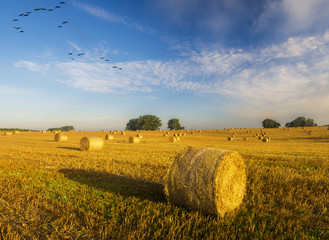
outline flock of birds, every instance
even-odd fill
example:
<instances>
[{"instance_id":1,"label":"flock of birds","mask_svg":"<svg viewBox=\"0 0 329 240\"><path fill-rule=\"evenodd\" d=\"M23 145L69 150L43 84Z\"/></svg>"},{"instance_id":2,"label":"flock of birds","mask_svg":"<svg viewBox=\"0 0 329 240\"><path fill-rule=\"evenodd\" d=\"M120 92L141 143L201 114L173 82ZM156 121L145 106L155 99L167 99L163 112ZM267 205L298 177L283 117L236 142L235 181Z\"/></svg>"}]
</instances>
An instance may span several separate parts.
<instances>
[{"instance_id":1,"label":"flock of birds","mask_svg":"<svg viewBox=\"0 0 329 240\"><path fill-rule=\"evenodd\" d=\"M60 6L67 3L63 1L58 3L60 4L58 5L53 8L48 9L46 8L36 8L32 11L37 12L42 11L51 12L57 9L63 8ZM25 12L18 15L18 16L23 18L24 17L28 17L33 12L31 11L27 11ZM15 29L19 31L19 33L24 33L24 31L21 26L14 26ZM62 28L63 26L64 25L69 23L69 21L65 20L66 21L62 21L61 25L60 25L56 28ZM74 58L72 51L67 54L71 57L71 60L75 60L75 56ZM105 62L109 62L110 60L104 57L99 57L99 59L105 61ZM78 57L84 56L86 54L82 52L75 55ZM115 66L112 66L113 69L117 69L122 70L122 68L114 65ZM15 18L11 21L15 22L19 22L20 20L19 18Z\"/></svg>"}]
</instances>

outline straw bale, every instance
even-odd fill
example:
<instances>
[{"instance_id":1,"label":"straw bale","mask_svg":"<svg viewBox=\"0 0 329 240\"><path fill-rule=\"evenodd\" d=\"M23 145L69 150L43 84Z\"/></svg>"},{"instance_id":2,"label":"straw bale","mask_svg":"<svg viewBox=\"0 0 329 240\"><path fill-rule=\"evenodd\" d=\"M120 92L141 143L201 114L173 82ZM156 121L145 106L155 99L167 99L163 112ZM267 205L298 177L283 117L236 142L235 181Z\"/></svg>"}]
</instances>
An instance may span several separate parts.
<instances>
[{"instance_id":1,"label":"straw bale","mask_svg":"<svg viewBox=\"0 0 329 240\"><path fill-rule=\"evenodd\" d=\"M113 140L115 138L111 135L106 135L105 138L105 140Z\"/></svg>"},{"instance_id":2,"label":"straw bale","mask_svg":"<svg viewBox=\"0 0 329 240\"><path fill-rule=\"evenodd\" d=\"M163 134L164 137L167 137L169 135L167 134Z\"/></svg>"},{"instance_id":3,"label":"straw bale","mask_svg":"<svg viewBox=\"0 0 329 240\"><path fill-rule=\"evenodd\" d=\"M5 136L12 135L12 132L5 132L4 134Z\"/></svg>"},{"instance_id":4,"label":"straw bale","mask_svg":"<svg viewBox=\"0 0 329 240\"><path fill-rule=\"evenodd\" d=\"M137 134L137 137L141 139L143 138L143 135L139 134Z\"/></svg>"},{"instance_id":5,"label":"straw bale","mask_svg":"<svg viewBox=\"0 0 329 240\"><path fill-rule=\"evenodd\" d=\"M122 130L121 135L125 135L127 134L123 131Z\"/></svg>"},{"instance_id":6,"label":"straw bale","mask_svg":"<svg viewBox=\"0 0 329 240\"><path fill-rule=\"evenodd\" d=\"M173 136L169 138L169 142L176 142L177 141L176 137Z\"/></svg>"},{"instance_id":7,"label":"straw bale","mask_svg":"<svg viewBox=\"0 0 329 240\"><path fill-rule=\"evenodd\" d=\"M245 137L244 138L243 136L243 140L246 141L249 139Z\"/></svg>"},{"instance_id":8,"label":"straw bale","mask_svg":"<svg viewBox=\"0 0 329 240\"><path fill-rule=\"evenodd\" d=\"M262 142L269 142L269 138L264 138L263 137Z\"/></svg>"},{"instance_id":9,"label":"straw bale","mask_svg":"<svg viewBox=\"0 0 329 240\"><path fill-rule=\"evenodd\" d=\"M54 137L54 141L58 142L61 141L67 141L68 140L68 136L60 133L56 133Z\"/></svg>"},{"instance_id":10,"label":"straw bale","mask_svg":"<svg viewBox=\"0 0 329 240\"><path fill-rule=\"evenodd\" d=\"M80 141L80 148L82 151L97 150L101 150L103 147L104 143L102 139L103 138L97 137L83 137Z\"/></svg>"},{"instance_id":11,"label":"straw bale","mask_svg":"<svg viewBox=\"0 0 329 240\"><path fill-rule=\"evenodd\" d=\"M222 216L238 207L242 202L246 189L246 174L244 162L240 154L234 151L230 151L207 148L198 148L188 147L181 153L177 155L168 172L166 183L165 190L169 203L186 207L191 210L197 210L207 214L218 215Z\"/></svg>"},{"instance_id":12,"label":"straw bale","mask_svg":"<svg viewBox=\"0 0 329 240\"><path fill-rule=\"evenodd\" d=\"M140 138L139 137L135 137L131 136L130 138L129 136L128 142L131 143L139 143L140 142Z\"/></svg>"},{"instance_id":13,"label":"straw bale","mask_svg":"<svg viewBox=\"0 0 329 240\"><path fill-rule=\"evenodd\" d=\"M21 132L17 130L16 130L12 132L14 133L12 134L19 134Z\"/></svg>"},{"instance_id":14,"label":"straw bale","mask_svg":"<svg viewBox=\"0 0 329 240\"><path fill-rule=\"evenodd\" d=\"M233 141L233 136L230 137L229 136L227 140L229 141Z\"/></svg>"}]
</instances>

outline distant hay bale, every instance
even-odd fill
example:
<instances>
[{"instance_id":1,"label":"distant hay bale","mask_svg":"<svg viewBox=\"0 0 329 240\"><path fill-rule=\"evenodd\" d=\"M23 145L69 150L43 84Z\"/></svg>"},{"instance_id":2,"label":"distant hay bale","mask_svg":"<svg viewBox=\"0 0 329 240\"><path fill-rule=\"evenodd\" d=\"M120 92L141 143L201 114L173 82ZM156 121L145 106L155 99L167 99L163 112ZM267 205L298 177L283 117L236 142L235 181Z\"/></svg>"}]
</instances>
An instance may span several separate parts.
<instances>
[{"instance_id":1,"label":"distant hay bale","mask_svg":"<svg viewBox=\"0 0 329 240\"><path fill-rule=\"evenodd\" d=\"M139 137L135 137L131 136L130 138L129 136L128 142L131 143L139 143L140 142L140 138Z\"/></svg>"},{"instance_id":2,"label":"distant hay bale","mask_svg":"<svg viewBox=\"0 0 329 240\"><path fill-rule=\"evenodd\" d=\"M4 135L7 136L12 135L12 132L5 132Z\"/></svg>"},{"instance_id":3,"label":"distant hay bale","mask_svg":"<svg viewBox=\"0 0 329 240\"><path fill-rule=\"evenodd\" d=\"M17 130L16 130L12 132L14 133L12 134L19 134L21 132Z\"/></svg>"},{"instance_id":4,"label":"distant hay bale","mask_svg":"<svg viewBox=\"0 0 329 240\"><path fill-rule=\"evenodd\" d=\"M139 134L137 134L137 137L141 139L143 138L143 135Z\"/></svg>"},{"instance_id":5,"label":"distant hay bale","mask_svg":"<svg viewBox=\"0 0 329 240\"><path fill-rule=\"evenodd\" d=\"M191 134L194 134L194 132L191 132Z\"/></svg>"},{"instance_id":6,"label":"distant hay bale","mask_svg":"<svg viewBox=\"0 0 329 240\"><path fill-rule=\"evenodd\" d=\"M176 141L180 141L180 137L178 135L176 138Z\"/></svg>"},{"instance_id":7,"label":"distant hay bale","mask_svg":"<svg viewBox=\"0 0 329 240\"><path fill-rule=\"evenodd\" d=\"M233 136L230 137L229 136L227 140L229 141L233 141Z\"/></svg>"},{"instance_id":8,"label":"distant hay bale","mask_svg":"<svg viewBox=\"0 0 329 240\"><path fill-rule=\"evenodd\" d=\"M264 138L263 137L262 142L269 142L269 138Z\"/></svg>"},{"instance_id":9,"label":"distant hay bale","mask_svg":"<svg viewBox=\"0 0 329 240\"><path fill-rule=\"evenodd\" d=\"M167 134L163 134L163 137L167 137L169 135Z\"/></svg>"},{"instance_id":10,"label":"distant hay bale","mask_svg":"<svg viewBox=\"0 0 329 240\"><path fill-rule=\"evenodd\" d=\"M113 140L115 138L111 135L105 135L105 140Z\"/></svg>"},{"instance_id":11,"label":"distant hay bale","mask_svg":"<svg viewBox=\"0 0 329 240\"><path fill-rule=\"evenodd\" d=\"M54 137L54 141L58 142L63 141L67 141L68 140L68 136L61 133L56 133Z\"/></svg>"},{"instance_id":12,"label":"distant hay bale","mask_svg":"<svg viewBox=\"0 0 329 240\"><path fill-rule=\"evenodd\" d=\"M83 137L80 141L80 149L83 151L97 150L101 150L103 147L104 143L102 139L103 138L97 137Z\"/></svg>"},{"instance_id":13,"label":"distant hay bale","mask_svg":"<svg viewBox=\"0 0 329 240\"><path fill-rule=\"evenodd\" d=\"M181 153L177 155L168 172L166 183L165 190L169 203L186 207L191 210L197 210L207 214L218 215L222 216L238 207L242 202L246 189L246 172L244 162L240 154L234 151L229 151L206 148L197 148L189 147Z\"/></svg>"},{"instance_id":14,"label":"distant hay bale","mask_svg":"<svg viewBox=\"0 0 329 240\"><path fill-rule=\"evenodd\" d=\"M123 131L122 130L121 135L125 135L127 134Z\"/></svg>"},{"instance_id":15,"label":"distant hay bale","mask_svg":"<svg viewBox=\"0 0 329 240\"><path fill-rule=\"evenodd\" d=\"M243 140L246 141L249 139L245 137L244 138L243 136Z\"/></svg>"},{"instance_id":16,"label":"distant hay bale","mask_svg":"<svg viewBox=\"0 0 329 240\"><path fill-rule=\"evenodd\" d=\"M258 139L261 140L264 138L261 136L259 136Z\"/></svg>"},{"instance_id":17,"label":"distant hay bale","mask_svg":"<svg viewBox=\"0 0 329 240\"><path fill-rule=\"evenodd\" d=\"M169 138L169 142L176 142L177 141L176 137L173 137L173 136Z\"/></svg>"}]
</instances>

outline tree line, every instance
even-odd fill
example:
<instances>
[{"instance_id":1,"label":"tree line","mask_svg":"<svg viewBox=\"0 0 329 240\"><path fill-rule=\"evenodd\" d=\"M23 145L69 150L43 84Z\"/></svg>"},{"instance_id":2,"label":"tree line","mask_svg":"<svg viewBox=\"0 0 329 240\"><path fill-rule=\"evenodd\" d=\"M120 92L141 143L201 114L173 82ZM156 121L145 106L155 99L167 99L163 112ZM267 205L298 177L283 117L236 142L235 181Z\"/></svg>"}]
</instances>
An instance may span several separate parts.
<instances>
[{"instance_id":1,"label":"tree line","mask_svg":"<svg viewBox=\"0 0 329 240\"><path fill-rule=\"evenodd\" d=\"M163 125L162 122L159 117L158 117L154 115L143 115L136 118L130 119L126 125L126 130L136 131L137 130L159 130L162 125ZM182 130L186 128L180 124L179 119L175 118L173 118L168 121L167 126L168 124L168 129L173 130Z\"/></svg>"},{"instance_id":2,"label":"tree line","mask_svg":"<svg viewBox=\"0 0 329 240\"><path fill-rule=\"evenodd\" d=\"M314 119L302 117L297 117L297 118L290 122L285 123L285 127L304 127L317 126L317 125L314 121ZM278 128L282 125L280 123L272 119L266 119L262 121L262 124L263 128Z\"/></svg>"}]
</instances>

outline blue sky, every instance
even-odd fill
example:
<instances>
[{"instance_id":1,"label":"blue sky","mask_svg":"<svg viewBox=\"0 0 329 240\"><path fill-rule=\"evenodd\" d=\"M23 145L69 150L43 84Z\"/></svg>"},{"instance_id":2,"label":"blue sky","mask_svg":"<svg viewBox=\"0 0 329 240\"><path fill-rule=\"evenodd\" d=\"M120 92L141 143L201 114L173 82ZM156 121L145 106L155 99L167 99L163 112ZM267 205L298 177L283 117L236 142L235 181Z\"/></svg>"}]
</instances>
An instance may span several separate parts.
<instances>
[{"instance_id":1,"label":"blue sky","mask_svg":"<svg viewBox=\"0 0 329 240\"><path fill-rule=\"evenodd\" d=\"M299 116L311 117L319 124L329 124L329 1L325 0L160 0L147 1L123 0L118 1L100 0L64 0L65 5L56 0L13 0L3 2L0 17L0 73L0 127L12 127L36 129L45 129L73 124L77 129L95 130L106 129L124 129L128 120L146 114L154 114L160 118L165 129L169 119L175 117L187 128L260 127L262 119L269 118L279 121L283 125ZM32 12L27 16L18 16L27 12ZM38 7L47 9L37 11Z\"/></svg>"}]
</instances>

